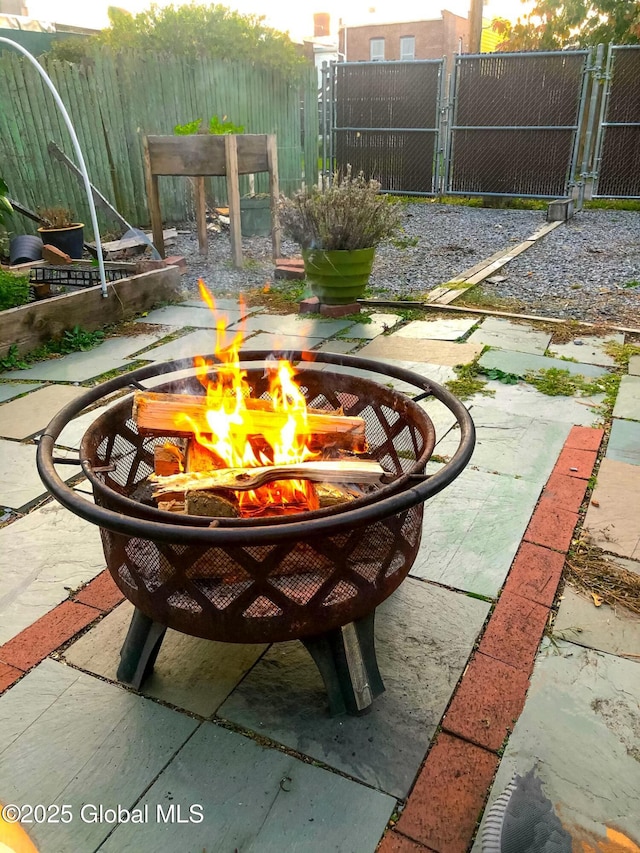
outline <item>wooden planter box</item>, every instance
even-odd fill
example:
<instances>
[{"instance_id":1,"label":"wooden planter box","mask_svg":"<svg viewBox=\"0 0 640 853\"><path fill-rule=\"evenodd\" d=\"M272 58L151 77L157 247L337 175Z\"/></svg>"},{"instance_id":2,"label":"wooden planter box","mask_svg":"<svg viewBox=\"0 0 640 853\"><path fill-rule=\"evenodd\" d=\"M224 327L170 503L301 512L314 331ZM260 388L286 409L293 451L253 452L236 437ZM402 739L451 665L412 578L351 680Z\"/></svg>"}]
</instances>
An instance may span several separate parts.
<instances>
[{"instance_id":1,"label":"wooden planter box","mask_svg":"<svg viewBox=\"0 0 640 853\"><path fill-rule=\"evenodd\" d=\"M65 331L78 326L90 331L131 318L163 301L177 301L181 293L180 270L175 265L136 275L108 284L108 297L104 299L99 285L0 312L0 358L7 354L11 345L16 345L18 354L29 352L44 342L61 337Z\"/></svg>"}]
</instances>

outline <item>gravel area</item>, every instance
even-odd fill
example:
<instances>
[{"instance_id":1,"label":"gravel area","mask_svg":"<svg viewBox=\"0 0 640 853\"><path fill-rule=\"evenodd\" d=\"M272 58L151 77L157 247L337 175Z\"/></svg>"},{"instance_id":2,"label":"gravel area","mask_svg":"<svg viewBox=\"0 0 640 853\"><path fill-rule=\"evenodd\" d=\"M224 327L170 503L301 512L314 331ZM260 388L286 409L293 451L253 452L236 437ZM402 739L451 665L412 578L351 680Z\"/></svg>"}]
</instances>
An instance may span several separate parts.
<instances>
[{"instance_id":1,"label":"gravel area","mask_svg":"<svg viewBox=\"0 0 640 853\"><path fill-rule=\"evenodd\" d=\"M640 212L594 210L581 213L549 234L501 270L504 281L482 284L487 298L515 300L513 310L562 318L640 326L640 287L624 287L640 277ZM546 222L545 212L478 208L430 203L405 206L404 233L398 245L385 244L378 248L369 290L371 296L410 300L424 298L425 293L493 254L524 241ZM264 287L273 278L270 238L243 238L244 269L232 268L229 233L209 234L209 257L205 261L199 256L194 228L180 233L170 251L185 255L190 269L182 281L189 293L197 294L197 280L201 276L216 295L229 295ZM283 256L299 255L298 245L284 240Z\"/></svg>"},{"instance_id":2,"label":"gravel area","mask_svg":"<svg viewBox=\"0 0 640 853\"><path fill-rule=\"evenodd\" d=\"M597 210L585 210L547 235L530 249L515 259L502 271L506 281L484 284L483 289L487 295L517 299L534 312L562 318L640 327L640 212Z\"/></svg>"}]
</instances>

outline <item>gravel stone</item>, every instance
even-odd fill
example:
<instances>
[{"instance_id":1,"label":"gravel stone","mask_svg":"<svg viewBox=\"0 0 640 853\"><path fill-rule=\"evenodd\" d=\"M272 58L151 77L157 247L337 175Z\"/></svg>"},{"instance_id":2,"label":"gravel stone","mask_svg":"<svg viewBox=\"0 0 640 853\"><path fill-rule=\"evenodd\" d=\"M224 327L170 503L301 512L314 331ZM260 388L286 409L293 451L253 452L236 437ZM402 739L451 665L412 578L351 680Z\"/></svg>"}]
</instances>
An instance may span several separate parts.
<instances>
[{"instance_id":1,"label":"gravel stone","mask_svg":"<svg viewBox=\"0 0 640 853\"><path fill-rule=\"evenodd\" d=\"M640 287L627 286L640 278L640 212L585 210L541 239L535 245L501 269L497 281L483 283L482 289L487 296L517 300L521 312L578 320L640 326ZM546 212L476 208L430 203L406 203L403 222L404 232L398 245L384 244L377 250L369 290L371 296L402 300L423 300L429 291L499 251L509 249L528 238L546 222ZM189 270L182 280L187 292L197 295L197 279L202 277L215 295L234 295L264 286L273 280L270 238L256 237L242 239L244 268L238 271L232 267L229 233L209 234L209 256L205 261L199 256L194 226L188 231L181 231L171 252L186 255ZM284 239L281 250L284 258L299 255L299 245Z\"/></svg>"}]
</instances>

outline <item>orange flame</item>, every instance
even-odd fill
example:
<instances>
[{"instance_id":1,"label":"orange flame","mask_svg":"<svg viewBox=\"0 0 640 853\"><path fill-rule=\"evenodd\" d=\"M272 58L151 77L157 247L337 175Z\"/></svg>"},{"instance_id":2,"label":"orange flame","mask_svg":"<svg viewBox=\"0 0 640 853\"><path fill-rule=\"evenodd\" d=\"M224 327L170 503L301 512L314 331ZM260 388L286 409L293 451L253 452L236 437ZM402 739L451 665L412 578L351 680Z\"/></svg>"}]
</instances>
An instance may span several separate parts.
<instances>
[{"instance_id":1,"label":"orange flame","mask_svg":"<svg viewBox=\"0 0 640 853\"><path fill-rule=\"evenodd\" d=\"M198 443L210 452L213 467L249 467L299 463L319 456L308 448L309 433L306 400L294 380L295 370L288 360L278 360L268 364L269 398L265 400L252 398L246 371L240 368L239 350L243 337L243 328L238 332L230 344L225 343L226 318L218 315L214 298L201 279L199 285L201 296L216 317L216 335L215 354L220 364L197 355L194 360L196 375L206 392L207 404L206 420L211 432L205 434L187 414L178 419L188 425ZM278 507L281 512L317 509L318 501L313 483L303 480L285 480L273 482L253 491L237 492L237 500L243 515L263 514L266 508ZM259 437L254 434L251 411L260 408L286 414L286 419L272 428L263 429ZM240 296L240 306L244 310L244 302Z\"/></svg>"}]
</instances>

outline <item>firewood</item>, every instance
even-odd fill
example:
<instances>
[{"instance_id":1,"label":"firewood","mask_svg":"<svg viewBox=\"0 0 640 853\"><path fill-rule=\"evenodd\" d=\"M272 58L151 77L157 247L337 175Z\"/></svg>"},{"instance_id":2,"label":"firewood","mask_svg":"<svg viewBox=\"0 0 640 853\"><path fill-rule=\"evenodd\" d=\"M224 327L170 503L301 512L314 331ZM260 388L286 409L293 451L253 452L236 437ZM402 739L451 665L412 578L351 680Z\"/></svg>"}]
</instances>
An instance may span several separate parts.
<instances>
[{"instance_id":1,"label":"firewood","mask_svg":"<svg viewBox=\"0 0 640 853\"><path fill-rule=\"evenodd\" d=\"M198 431L205 434L210 433L211 429L206 419L207 404L205 396L166 394L155 392L137 392L134 397L133 416L141 435L189 436ZM363 418L340 415L314 410L307 412L307 422L310 435L309 446L313 448L338 447L356 452L366 451L365 422ZM247 408L245 425L233 425L233 432L239 436L263 435L271 430L279 429L287 423L288 414L270 409L268 401L246 398L245 403Z\"/></svg>"},{"instance_id":2,"label":"firewood","mask_svg":"<svg viewBox=\"0 0 640 853\"><path fill-rule=\"evenodd\" d=\"M154 447L154 471L156 475L166 476L179 473L184 459L183 450L176 445L166 442L163 445Z\"/></svg>"},{"instance_id":3,"label":"firewood","mask_svg":"<svg viewBox=\"0 0 640 853\"><path fill-rule=\"evenodd\" d=\"M238 507L230 500L216 493L202 489L196 489L185 492L185 505L186 513L190 515L201 516L224 517L238 517L240 514Z\"/></svg>"},{"instance_id":4,"label":"firewood","mask_svg":"<svg viewBox=\"0 0 640 853\"><path fill-rule=\"evenodd\" d=\"M376 461L353 459L302 463L293 465L281 465L247 468L226 468L208 471L191 472L163 477L152 475L148 478L155 484L154 497L158 497L170 492L183 491L187 492L194 489L227 489L235 491L253 490L270 482L287 479L301 479L323 483L347 483L372 484L380 482L385 473L384 469Z\"/></svg>"},{"instance_id":5,"label":"firewood","mask_svg":"<svg viewBox=\"0 0 640 853\"><path fill-rule=\"evenodd\" d=\"M178 514L185 514L185 500L170 499L172 500L157 501L157 509Z\"/></svg>"}]
</instances>

